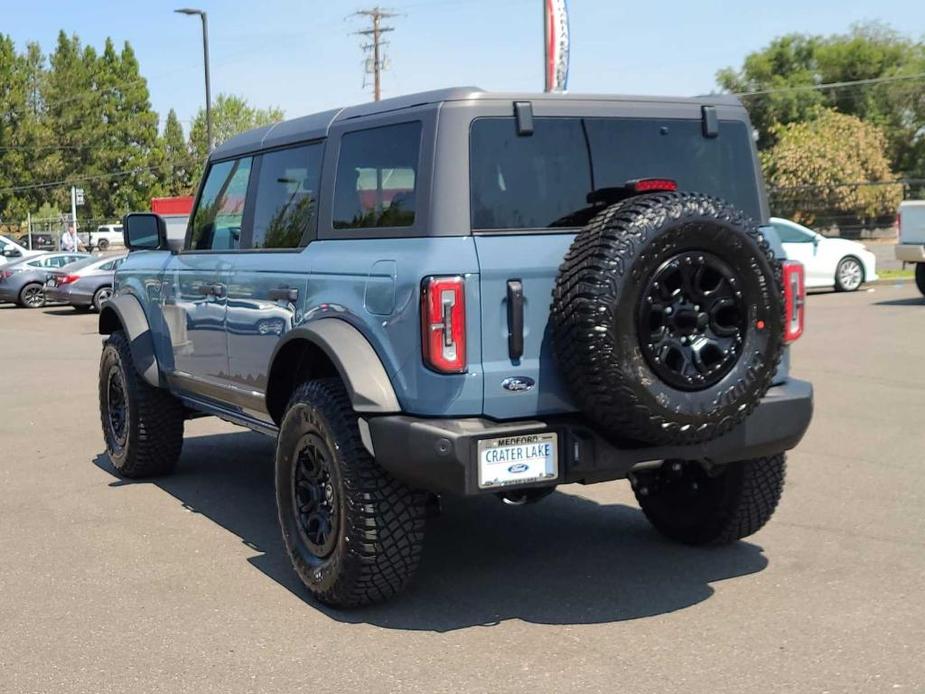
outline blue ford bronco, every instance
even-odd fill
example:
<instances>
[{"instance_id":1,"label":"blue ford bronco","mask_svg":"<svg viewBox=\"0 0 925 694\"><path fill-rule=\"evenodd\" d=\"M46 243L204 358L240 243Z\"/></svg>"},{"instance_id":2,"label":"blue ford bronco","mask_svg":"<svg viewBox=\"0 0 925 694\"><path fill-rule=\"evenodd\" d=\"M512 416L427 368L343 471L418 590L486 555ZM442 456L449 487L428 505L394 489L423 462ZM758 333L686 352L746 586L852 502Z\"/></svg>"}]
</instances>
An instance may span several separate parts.
<instances>
[{"instance_id":1,"label":"blue ford bronco","mask_svg":"<svg viewBox=\"0 0 925 694\"><path fill-rule=\"evenodd\" d=\"M672 98L487 93L475 88L453 88L325 112L253 130L225 142L210 155L183 242L167 238L164 221L154 214L129 214L123 222L128 258L118 270L114 294L98 318L104 340L99 383L101 418L108 455L119 474L133 478L169 473L179 460L185 419L211 415L277 438L275 476L279 523L295 571L316 599L341 608L387 599L405 587L419 563L426 518L441 495L495 495L513 505L538 501L562 484L629 480L645 515L665 536L690 544L728 543L754 533L770 519L782 492L786 451L799 443L812 417L812 387L788 375L788 344L803 332L803 267L786 262L771 226L747 113L734 97Z\"/></svg>"}]
</instances>

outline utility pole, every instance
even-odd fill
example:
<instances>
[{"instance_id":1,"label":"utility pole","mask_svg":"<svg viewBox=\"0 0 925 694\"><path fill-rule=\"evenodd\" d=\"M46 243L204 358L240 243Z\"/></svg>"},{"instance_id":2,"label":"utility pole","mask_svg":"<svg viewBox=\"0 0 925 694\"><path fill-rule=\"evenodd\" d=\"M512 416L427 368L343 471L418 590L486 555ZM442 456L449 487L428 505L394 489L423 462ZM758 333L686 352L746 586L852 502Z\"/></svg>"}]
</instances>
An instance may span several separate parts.
<instances>
[{"instance_id":1,"label":"utility pole","mask_svg":"<svg viewBox=\"0 0 925 694\"><path fill-rule=\"evenodd\" d=\"M372 42L361 47L366 51L372 51L371 65L368 57L367 60L366 73L372 73L374 81L374 101L379 101L381 97L381 73L386 67L382 49L388 43L382 41L382 33L394 31L393 27L382 25L382 20L398 16L398 15L377 6L371 9L361 10L354 13L355 16L369 17L371 21L371 28L355 32L355 34L371 37Z\"/></svg>"}]
</instances>

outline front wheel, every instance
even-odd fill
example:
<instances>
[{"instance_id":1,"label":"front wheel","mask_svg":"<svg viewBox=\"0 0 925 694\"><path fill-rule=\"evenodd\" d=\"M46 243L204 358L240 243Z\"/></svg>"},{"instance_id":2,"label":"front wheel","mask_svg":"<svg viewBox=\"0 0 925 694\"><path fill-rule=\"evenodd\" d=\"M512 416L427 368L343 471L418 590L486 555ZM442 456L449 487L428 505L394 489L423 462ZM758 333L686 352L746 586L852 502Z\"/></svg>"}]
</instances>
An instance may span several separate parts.
<instances>
[{"instance_id":1,"label":"front wheel","mask_svg":"<svg viewBox=\"0 0 925 694\"><path fill-rule=\"evenodd\" d=\"M861 262L855 257L849 256L842 259L838 264L835 275L835 287L837 291L846 292L851 292L856 291L860 287L864 280L864 271Z\"/></svg>"},{"instance_id":2,"label":"front wheel","mask_svg":"<svg viewBox=\"0 0 925 694\"><path fill-rule=\"evenodd\" d=\"M19 306L27 308L42 308L46 302L44 287L38 283L31 283L24 286L20 292L19 297Z\"/></svg>"},{"instance_id":3,"label":"front wheel","mask_svg":"<svg viewBox=\"0 0 925 694\"><path fill-rule=\"evenodd\" d=\"M423 540L427 495L411 489L389 475L370 456L361 442L355 414L342 383L337 379L321 379L302 384L292 395L280 429L276 459L276 490L280 525L289 557L302 582L317 600L336 607L353 607L384 600L398 593L413 576L419 561Z\"/></svg>"},{"instance_id":4,"label":"front wheel","mask_svg":"<svg viewBox=\"0 0 925 694\"><path fill-rule=\"evenodd\" d=\"M667 460L660 467L634 473L631 480L636 498L646 516L655 528L670 539L692 545L727 544L754 534L768 522L776 509L782 493L786 468L785 455L781 453L770 457L739 461L709 470L693 461Z\"/></svg>"},{"instance_id":5,"label":"front wheel","mask_svg":"<svg viewBox=\"0 0 925 694\"><path fill-rule=\"evenodd\" d=\"M107 339L102 352L99 377L99 401L102 427L108 455L117 472L124 477L135 478L166 474L172 471L178 460L182 446L184 421L183 405L167 391L149 384L139 375L132 362L132 355L128 339L122 331L116 331Z\"/></svg>"}]
</instances>

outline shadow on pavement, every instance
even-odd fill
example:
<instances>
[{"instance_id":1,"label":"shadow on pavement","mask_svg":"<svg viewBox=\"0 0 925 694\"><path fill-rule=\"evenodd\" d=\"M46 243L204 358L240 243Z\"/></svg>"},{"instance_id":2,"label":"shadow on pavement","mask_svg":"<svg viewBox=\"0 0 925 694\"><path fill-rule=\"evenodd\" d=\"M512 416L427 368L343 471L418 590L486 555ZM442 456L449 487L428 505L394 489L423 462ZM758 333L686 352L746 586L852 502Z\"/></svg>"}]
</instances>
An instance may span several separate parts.
<instances>
[{"instance_id":1,"label":"shadow on pavement","mask_svg":"<svg viewBox=\"0 0 925 694\"><path fill-rule=\"evenodd\" d=\"M247 561L309 605L339 622L372 624L387 628L444 632L477 625L490 626L512 618L542 624L589 624L627 620L667 613L699 603L714 594L710 583L762 571L768 563L759 546L743 542L723 548L694 549L666 542L652 530L638 509L622 505L602 505L574 495L555 493L537 505L516 508L503 505L493 497L447 501L442 516L429 522L422 564L415 580L406 592L387 604L351 611L332 610L313 602L290 567L277 525L273 475L273 440L257 434L243 432L186 439L180 465L175 475L152 482L194 512L202 514L242 539L247 546L263 554ZM93 463L115 476L107 455L99 454ZM110 483L114 489L133 482L119 480Z\"/></svg>"},{"instance_id":2,"label":"shadow on pavement","mask_svg":"<svg viewBox=\"0 0 925 694\"><path fill-rule=\"evenodd\" d=\"M896 299L877 302L874 305L883 306L918 306L925 305L925 297L912 297L914 298Z\"/></svg>"}]
</instances>

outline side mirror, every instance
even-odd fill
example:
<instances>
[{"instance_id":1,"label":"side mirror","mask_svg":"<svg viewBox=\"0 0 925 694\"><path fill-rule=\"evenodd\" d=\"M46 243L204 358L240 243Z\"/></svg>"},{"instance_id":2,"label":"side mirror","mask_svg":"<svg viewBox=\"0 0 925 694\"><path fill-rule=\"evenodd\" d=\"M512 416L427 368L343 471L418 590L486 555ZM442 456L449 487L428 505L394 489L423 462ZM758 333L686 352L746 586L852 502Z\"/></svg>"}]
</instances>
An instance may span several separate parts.
<instances>
[{"instance_id":1,"label":"side mirror","mask_svg":"<svg viewBox=\"0 0 925 694\"><path fill-rule=\"evenodd\" d=\"M168 248L167 241L166 223L159 215L152 213L130 213L123 218L123 238L125 247L131 251L138 250L164 250Z\"/></svg>"}]
</instances>

